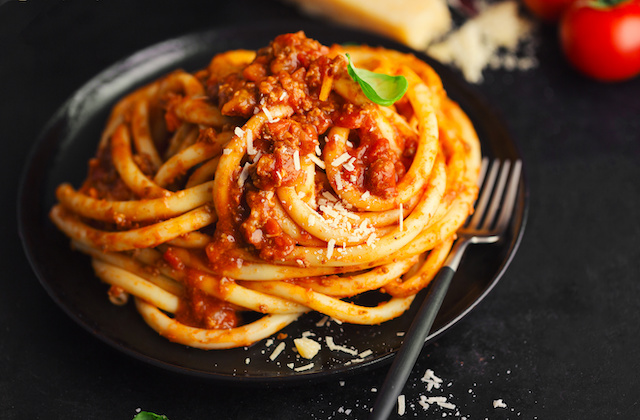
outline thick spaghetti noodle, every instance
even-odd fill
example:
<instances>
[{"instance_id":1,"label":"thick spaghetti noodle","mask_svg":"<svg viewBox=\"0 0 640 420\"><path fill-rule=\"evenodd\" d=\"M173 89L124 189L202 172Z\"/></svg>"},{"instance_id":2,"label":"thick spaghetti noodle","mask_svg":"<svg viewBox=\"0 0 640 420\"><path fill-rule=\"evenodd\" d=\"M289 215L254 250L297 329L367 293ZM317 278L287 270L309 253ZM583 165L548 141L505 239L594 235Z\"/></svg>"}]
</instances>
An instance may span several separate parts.
<instances>
[{"instance_id":1,"label":"thick spaghetti noodle","mask_svg":"<svg viewBox=\"0 0 640 420\"><path fill-rule=\"evenodd\" d=\"M249 345L278 331L309 310L318 311L349 324L378 324L403 314L419 291L426 287L447 256L458 229L472 210L480 161L479 140L465 113L448 98L434 69L413 56L389 50L359 46L323 46L299 33L278 36L270 45L257 51L236 50L216 55L207 68L192 74L178 70L126 96L114 107L84 183L78 190L65 183L57 189L58 204L50 211L51 220L72 240L73 247L91 256L96 276L110 285L109 296L115 304L125 304L131 295L143 319L162 335L175 342L208 350ZM381 73L406 76L409 87L403 98L388 108L370 102L347 72L346 52L357 67ZM381 303L371 307L354 303L352 298L369 291L378 291Z\"/></svg>"}]
</instances>

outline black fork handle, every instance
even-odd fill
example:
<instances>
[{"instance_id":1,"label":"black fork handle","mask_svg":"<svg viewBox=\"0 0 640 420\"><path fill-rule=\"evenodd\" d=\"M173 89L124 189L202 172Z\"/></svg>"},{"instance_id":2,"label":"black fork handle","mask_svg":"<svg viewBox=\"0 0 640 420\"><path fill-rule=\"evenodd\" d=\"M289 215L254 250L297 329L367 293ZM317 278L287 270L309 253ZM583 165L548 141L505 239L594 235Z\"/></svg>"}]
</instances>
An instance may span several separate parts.
<instances>
[{"instance_id":1,"label":"black fork handle","mask_svg":"<svg viewBox=\"0 0 640 420\"><path fill-rule=\"evenodd\" d=\"M455 273L455 270L448 266L444 266L440 270L432 283L428 293L405 336L404 342L397 353L386 377L369 418L373 420L386 420L395 406L398 398L418 358L438 312L442 304Z\"/></svg>"}]
</instances>

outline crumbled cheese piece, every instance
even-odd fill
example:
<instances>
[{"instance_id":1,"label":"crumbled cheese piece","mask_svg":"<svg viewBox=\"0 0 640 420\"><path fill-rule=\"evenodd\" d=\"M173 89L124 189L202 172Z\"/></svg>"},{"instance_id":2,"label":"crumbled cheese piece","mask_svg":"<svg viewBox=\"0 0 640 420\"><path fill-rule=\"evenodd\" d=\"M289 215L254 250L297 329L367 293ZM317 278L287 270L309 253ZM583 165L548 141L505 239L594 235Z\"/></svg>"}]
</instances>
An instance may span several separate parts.
<instances>
[{"instance_id":1,"label":"crumbled cheese piece","mask_svg":"<svg viewBox=\"0 0 640 420\"><path fill-rule=\"evenodd\" d=\"M269 357L271 361L273 361L283 352L285 348L285 344L284 342L280 342Z\"/></svg>"},{"instance_id":2,"label":"crumbled cheese piece","mask_svg":"<svg viewBox=\"0 0 640 420\"><path fill-rule=\"evenodd\" d=\"M362 195L362 199L365 200L369 198L370 197L370 193L369 191L365 191Z\"/></svg>"},{"instance_id":3,"label":"crumbled cheese piece","mask_svg":"<svg viewBox=\"0 0 640 420\"><path fill-rule=\"evenodd\" d=\"M504 403L502 399L498 399L493 401L493 407L496 408L505 408L507 407L506 403Z\"/></svg>"},{"instance_id":4,"label":"crumbled cheese piece","mask_svg":"<svg viewBox=\"0 0 640 420\"><path fill-rule=\"evenodd\" d=\"M295 150L293 154L293 156L294 166L295 170L300 170L301 168L299 151L297 150Z\"/></svg>"},{"instance_id":5,"label":"crumbled cheese piece","mask_svg":"<svg viewBox=\"0 0 640 420\"><path fill-rule=\"evenodd\" d=\"M245 133L244 130L243 131L241 127L235 127L234 132L235 135L239 137L243 137Z\"/></svg>"},{"instance_id":6,"label":"crumbled cheese piece","mask_svg":"<svg viewBox=\"0 0 640 420\"><path fill-rule=\"evenodd\" d=\"M232 153L232 149L226 148L223 149L223 154L226 155L228 155Z\"/></svg>"},{"instance_id":7,"label":"crumbled cheese piece","mask_svg":"<svg viewBox=\"0 0 640 420\"><path fill-rule=\"evenodd\" d=\"M250 358L247 357L245 360L245 364L248 365L250 364Z\"/></svg>"},{"instance_id":8,"label":"crumbled cheese piece","mask_svg":"<svg viewBox=\"0 0 640 420\"><path fill-rule=\"evenodd\" d=\"M257 243L261 242L263 235L263 233L261 229L257 229L253 231L251 235L251 242L256 243Z\"/></svg>"},{"instance_id":9,"label":"crumbled cheese piece","mask_svg":"<svg viewBox=\"0 0 640 420\"><path fill-rule=\"evenodd\" d=\"M307 359L311 359L316 356L319 351L321 347L320 343L308 338L304 337L302 338L298 338L294 339L294 343L298 351L301 356Z\"/></svg>"},{"instance_id":10,"label":"crumbled cheese piece","mask_svg":"<svg viewBox=\"0 0 640 420\"><path fill-rule=\"evenodd\" d=\"M401 394L402 395L399 395L397 399L398 405L398 411L397 409L398 415L400 415L401 416L405 414L406 407L405 406L405 395Z\"/></svg>"}]
</instances>

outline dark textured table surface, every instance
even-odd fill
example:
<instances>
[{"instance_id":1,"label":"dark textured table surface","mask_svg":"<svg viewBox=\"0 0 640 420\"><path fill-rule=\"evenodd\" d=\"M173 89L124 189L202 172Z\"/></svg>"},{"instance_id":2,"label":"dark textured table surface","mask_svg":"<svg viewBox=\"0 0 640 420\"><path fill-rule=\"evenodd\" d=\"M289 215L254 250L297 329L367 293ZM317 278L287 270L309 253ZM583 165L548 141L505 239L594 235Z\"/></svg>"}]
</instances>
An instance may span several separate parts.
<instances>
[{"instance_id":1,"label":"dark textured table surface","mask_svg":"<svg viewBox=\"0 0 640 420\"><path fill-rule=\"evenodd\" d=\"M640 419L640 217L640 78L621 84L602 84L583 78L564 63L553 27L541 27L537 33L538 68L524 72L486 71L485 82L476 87L508 125L524 156L530 190L530 210L527 228L518 253L497 287L472 313L435 342L425 348L406 387L407 412L401 418L532 419ZM2 252L4 271L0 299L0 419L131 419L139 408L165 414L172 420L201 419L240 419L365 418L385 377L386 365L365 374L288 387L243 388L179 375L146 364L114 350L79 327L47 296L26 260L16 228L16 200L20 170L40 130L59 106L80 86L104 68L142 48L184 33L240 23L299 17L294 9L278 2L238 0L221 5L211 1L152 1L36 2L0 1L0 122L2 197ZM420 395L445 395L457 410L419 406ZM421 379L428 368L445 381L438 394L428 394ZM502 399L508 407L494 409L493 400Z\"/></svg>"}]
</instances>

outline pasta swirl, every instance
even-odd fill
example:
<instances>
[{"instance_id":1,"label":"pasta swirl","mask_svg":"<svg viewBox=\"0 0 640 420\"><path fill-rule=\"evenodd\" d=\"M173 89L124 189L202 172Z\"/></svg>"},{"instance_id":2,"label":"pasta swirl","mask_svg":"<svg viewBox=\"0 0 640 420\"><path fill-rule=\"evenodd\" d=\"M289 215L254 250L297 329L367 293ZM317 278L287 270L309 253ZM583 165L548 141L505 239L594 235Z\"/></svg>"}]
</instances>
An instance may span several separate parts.
<instances>
[{"instance_id":1,"label":"pasta swirl","mask_svg":"<svg viewBox=\"0 0 640 420\"><path fill-rule=\"evenodd\" d=\"M127 95L113 108L84 183L77 189L65 182L56 191L58 201L49 214L58 228L72 240L73 247L91 257L96 276L110 285L109 298L116 304L125 304L132 295L138 312L151 327L172 341L203 349L222 349L250 345L279 331L308 311L318 311L346 323L373 325L404 314L418 292L427 286L449 253L457 230L472 210L480 164L480 144L471 122L457 104L448 98L436 71L412 55L369 46L324 46L301 33L283 34L258 51L236 50L217 54L205 69L192 73L178 70ZM357 67L391 75L403 75L409 83L406 95L387 108L370 101L347 72L346 52ZM380 302L373 307L358 302L359 294L377 292Z\"/></svg>"}]
</instances>

